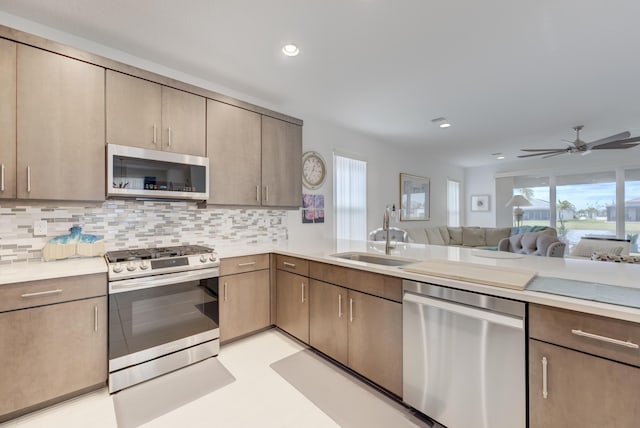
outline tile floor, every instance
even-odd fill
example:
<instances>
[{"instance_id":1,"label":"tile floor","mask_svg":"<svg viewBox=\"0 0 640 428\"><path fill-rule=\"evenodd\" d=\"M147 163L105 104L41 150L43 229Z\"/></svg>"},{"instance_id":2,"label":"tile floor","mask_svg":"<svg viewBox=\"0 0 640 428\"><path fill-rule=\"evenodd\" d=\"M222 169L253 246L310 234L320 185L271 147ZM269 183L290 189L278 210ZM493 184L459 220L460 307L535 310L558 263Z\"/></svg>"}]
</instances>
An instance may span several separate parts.
<instances>
[{"instance_id":1,"label":"tile floor","mask_svg":"<svg viewBox=\"0 0 640 428\"><path fill-rule=\"evenodd\" d=\"M329 428L340 426L271 368L271 364L304 349L302 345L276 330L272 329L222 347L218 359L236 379L234 382L150 421L142 426L148 428L228 427L233 428L255 427L276 428L298 427L312 428L316 427ZM0 428L65 427L117 428L113 401L106 388L2 424Z\"/></svg>"}]
</instances>

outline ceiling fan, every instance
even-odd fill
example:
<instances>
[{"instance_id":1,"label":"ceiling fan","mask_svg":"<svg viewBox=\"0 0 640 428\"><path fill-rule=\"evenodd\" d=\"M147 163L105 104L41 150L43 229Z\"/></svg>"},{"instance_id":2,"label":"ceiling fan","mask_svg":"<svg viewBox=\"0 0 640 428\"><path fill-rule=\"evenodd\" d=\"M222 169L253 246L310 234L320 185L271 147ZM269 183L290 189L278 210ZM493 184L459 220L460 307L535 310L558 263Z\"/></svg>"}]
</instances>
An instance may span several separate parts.
<instances>
[{"instance_id":1,"label":"ceiling fan","mask_svg":"<svg viewBox=\"0 0 640 428\"><path fill-rule=\"evenodd\" d=\"M625 149L637 146L640 142L640 137L629 138L631 134L627 131L601 139L586 143L580 139L580 132L584 127L580 125L573 128L576 132L576 139L573 141L567 141L569 147L556 149L521 149L525 152L533 152L535 153L521 155L517 158L523 158L535 156L542 156L542 158L547 158L564 154L569 154L580 153L584 155L589 154L592 150L615 149Z\"/></svg>"}]
</instances>

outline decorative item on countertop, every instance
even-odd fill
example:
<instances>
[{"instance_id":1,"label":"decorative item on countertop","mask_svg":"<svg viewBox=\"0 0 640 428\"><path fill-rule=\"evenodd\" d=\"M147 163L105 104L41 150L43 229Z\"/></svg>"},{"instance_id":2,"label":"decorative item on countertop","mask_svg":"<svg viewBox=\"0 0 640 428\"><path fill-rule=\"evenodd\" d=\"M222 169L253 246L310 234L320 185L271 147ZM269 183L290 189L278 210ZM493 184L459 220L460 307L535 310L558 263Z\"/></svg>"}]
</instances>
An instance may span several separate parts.
<instances>
[{"instance_id":1,"label":"decorative item on countertop","mask_svg":"<svg viewBox=\"0 0 640 428\"><path fill-rule=\"evenodd\" d=\"M105 252L104 243L103 239L99 236L87 234L83 234L81 226L74 226L69 229L70 234L66 235L62 235L51 239L42 249L44 261L63 259L76 256L92 257L97 256L103 256Z\"/></svg>"}]
</instances>

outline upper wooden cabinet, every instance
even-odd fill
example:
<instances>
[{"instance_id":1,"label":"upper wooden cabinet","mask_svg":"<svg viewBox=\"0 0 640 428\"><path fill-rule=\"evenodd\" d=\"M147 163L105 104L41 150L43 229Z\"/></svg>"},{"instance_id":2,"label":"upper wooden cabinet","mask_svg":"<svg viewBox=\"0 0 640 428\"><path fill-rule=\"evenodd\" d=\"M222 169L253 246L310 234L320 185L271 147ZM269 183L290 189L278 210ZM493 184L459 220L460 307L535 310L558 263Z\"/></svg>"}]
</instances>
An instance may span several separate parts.
<instances>
[{"instance_id":1,"label":"upper wooden cabinet","mask_svg":"<svg viewBox=\"0 0 640 428\"><path fill-rule=\"evenodd\" d=\"M301 188L302 126L258 114L244 109L220 102L207 100L207 153L210 159L210 194L209 203L227 205L274 206L300 206L302 187Z\"/></svg>"},{"instance_id":2,"label":"upper wooden cabinet","mask_svg":"<svg viewBox=\"0 0 640 428\"><path fill-rule=\"evenodd\" d=\"M4 39L0 39L0 101L0 145L0 199L5 198L16 198L16 44Z\"/></svg>"},{"instance_id":3,"label":"upper wooden cabinet","mask_svg":"<svg viewBox=\"0 0 640 428\"><path fill-rule=\"evenodd\" d=\"M110 143L201 156L205 155L206 124L206 101L203 97L111 70L106 71L106 92L107 142Z\"/></svg>"},{"instance_id":4,"label":"upper wooden cabinet","mask_svg":"<svg viewBox=\"0 0 640 428\"><path fill-rule=\"evenodd\" d=\"M259 206L261 202L261 116L253 112L227 104L207 99L207 151L210 161L210 195L208 203L227 205L250 205Z\"/></svg>"},{"instance_id":5,"label":"upper wooden cabinet","mask_svg":"<svg viewBox=\"0 0 640 428\"><path fill-rule=\"evenodd\" d=\"M302 193L302 127L297 125L267 116L262 116L262 186L263 190L262 201L262 206L287 206L296 207L301 205Z\"/></svg>"},{"instance_id":6,"label":"upper wooden cabinet","mask_svg":"<svg viewBox=\"0 0 640 428\"><path fill-rule=\"evenodd\" d=\"M90 200L105 200L105 156L104 139L105 127L104 104L104 69L87 63L24 45L18 44L17 52L17 197L23 199Z\"/></svg>"}]
</instances>

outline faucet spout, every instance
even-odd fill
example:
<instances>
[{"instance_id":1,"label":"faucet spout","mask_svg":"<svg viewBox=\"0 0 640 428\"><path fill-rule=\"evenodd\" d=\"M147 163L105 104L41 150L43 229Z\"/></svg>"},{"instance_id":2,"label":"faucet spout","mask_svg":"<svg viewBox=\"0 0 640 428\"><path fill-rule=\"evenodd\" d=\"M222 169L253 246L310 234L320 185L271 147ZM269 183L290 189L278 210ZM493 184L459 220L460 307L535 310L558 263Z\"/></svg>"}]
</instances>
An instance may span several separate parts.
<instances>
[{"instance_id":1,"label":"faucet spout","mask_svg":"<svg viewBox=\"0 0 640 428\"><path fill-rule=\"evenodd\" d=\"M387 205L384 212L383 217L383 229L386 233L385 254L388 255L391 253L390 234L390 229L389 224L390 220L391 206Z\"/></svg>"}]
</instances>

